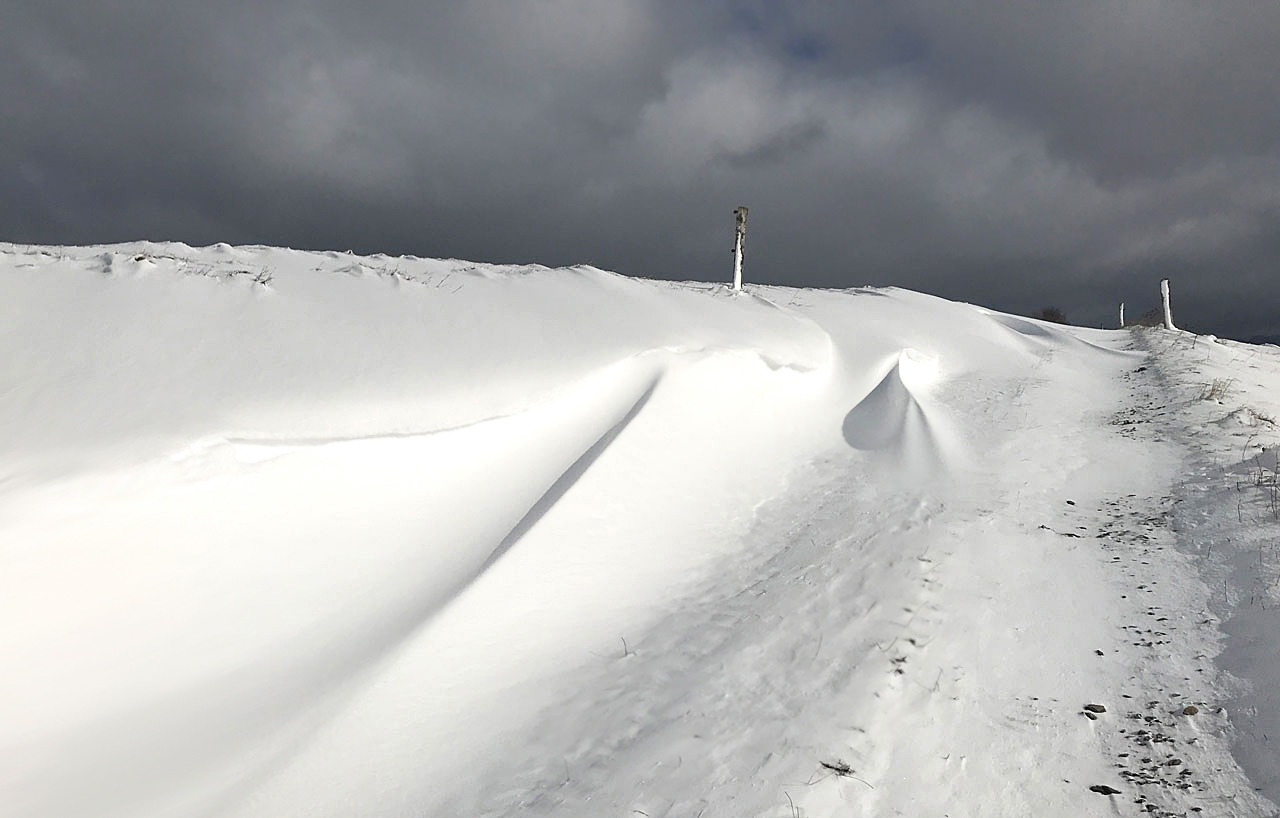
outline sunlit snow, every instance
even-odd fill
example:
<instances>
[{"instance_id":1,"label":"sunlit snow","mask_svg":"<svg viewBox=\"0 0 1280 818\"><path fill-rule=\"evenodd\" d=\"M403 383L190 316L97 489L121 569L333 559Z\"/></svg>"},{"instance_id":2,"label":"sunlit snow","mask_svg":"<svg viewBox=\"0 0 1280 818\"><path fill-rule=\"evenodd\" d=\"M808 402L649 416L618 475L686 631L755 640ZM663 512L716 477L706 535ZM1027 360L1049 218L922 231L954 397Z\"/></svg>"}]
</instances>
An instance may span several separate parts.
<instances>
[{"instance_id":1,"label":"sunlit snow","mask_svg":"<svg viewBox=\"0 0 1280 818\"><path fill-rule=\"evenodd\" d=\"M1280 794L1280 514L1276 500L1280 351L1159 330L1094 330L1048 324L894 288L829 291L646 281L604 272L246 247L142 244L79 248L0 245L0 655L0 814L34 818L134 816L881 816L1274 815Z\"/></svg>"}]
</instances>

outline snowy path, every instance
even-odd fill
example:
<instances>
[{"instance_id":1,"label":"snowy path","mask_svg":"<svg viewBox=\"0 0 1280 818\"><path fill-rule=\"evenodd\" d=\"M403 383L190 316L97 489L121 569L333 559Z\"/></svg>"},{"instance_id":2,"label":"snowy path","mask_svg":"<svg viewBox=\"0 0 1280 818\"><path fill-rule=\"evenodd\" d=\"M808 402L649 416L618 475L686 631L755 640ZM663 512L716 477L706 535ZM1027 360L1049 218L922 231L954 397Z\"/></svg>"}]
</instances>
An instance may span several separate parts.
<instances>
[{"instance_id":1,"label":"snowy path","mask_svg":"<svg viewBox=\"0 0 1280 818\"><path fill-rule=\"evenodd\" d=\"M1207 689L1208 708L1258 793L1271 804L1260 809L1251 798L1227 792L1234 815L1280 815L1280 703L1280 564L1275 547L1280 538L1275 452L1280 444L1280 350L1184 334L1147 333L1138 340L1151 353L1150 388L1128 420L1130 435L1177 435L1189 452L1172 495L1168 518L1180 560L1202 580L1191 600L1173 598L1169 618L1176 623L1178 613L1193 613L1209 630L1196 656L1189 645L1174 654L1194 658L1196 667L1186 672Z\"/></svg>"},{"instance_id":2,"label":"snowy path","mask_svg":"<svg viewBox=\"0 0 1280 818\"><path fill-rule=\"evenodd\" d=\"M940 479L887 491L856 456L825 458L760 514L744 550L642 636L569 685L578 692L540 718L522 752L504 755L468 801L441 810L450 814L533 815L836 815L1027 815L1110 814L1112 806L1090 786L1111 785L1119 815L1270 815L1229 759L1226 719L1214 708L1216 679L1206 655L1213 641L1212 623L1186 610L1206 603L1193 566L1173 552L1167 525L1173 481L1185 451L1153 437L1124 436L1116 419L1153 398L1156 386L1131 373L1141 357L1109 358L1109 391L1097 388L1099 355L1074 372L1047 350L1029 378L956 384L944 400L985 424L965 431L986 455L953 476L968 485L960 491ZM1105 715L1086 719L1085 704L1105 703ZM1187 704L1201 709L1195 717L1181 715Z\"/></svg>"}]
</instances>

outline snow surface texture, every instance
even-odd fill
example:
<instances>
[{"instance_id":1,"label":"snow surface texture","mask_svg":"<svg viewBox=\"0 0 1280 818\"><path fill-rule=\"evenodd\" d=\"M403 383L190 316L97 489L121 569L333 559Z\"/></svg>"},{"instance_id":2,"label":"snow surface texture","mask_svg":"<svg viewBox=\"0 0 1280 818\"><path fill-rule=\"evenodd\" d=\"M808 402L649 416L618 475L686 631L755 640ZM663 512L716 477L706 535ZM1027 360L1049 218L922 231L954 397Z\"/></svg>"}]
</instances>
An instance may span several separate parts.
<instances>
[{"instance_id":1,"label":"snow surface texture","mask_svg":"<svg viewBox=\"0 0 1280 818\"><path fill-rule=\"evenodd\" d=\"M1280 661L1277 466L1280 352L1157 331L1142 335L1063 328L900 290L806 291L649 282L584 267L558 270L272 249L138 244L90 248L0 246L0 538L0 814L7 816L381 816L1274 815L1280 794Z\"/></svg>"}]
</instances>

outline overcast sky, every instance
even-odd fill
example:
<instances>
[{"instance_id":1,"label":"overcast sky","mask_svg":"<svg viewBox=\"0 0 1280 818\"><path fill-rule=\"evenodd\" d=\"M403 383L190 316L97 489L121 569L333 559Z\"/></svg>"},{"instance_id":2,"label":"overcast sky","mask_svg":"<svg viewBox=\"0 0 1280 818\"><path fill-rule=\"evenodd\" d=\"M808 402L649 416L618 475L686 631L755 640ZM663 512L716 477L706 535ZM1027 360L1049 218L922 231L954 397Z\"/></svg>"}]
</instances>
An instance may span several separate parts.
<instances>
[{"instance_id":1,"label":"overcast sky","mask_svg":"<svg viewBox=\"0 0 1280 818\"><path fill-rule=\"evenodd\" d=\"M746 279L809 286L899 285L1015 312L1055 304L1080 324L1110 321L1123 298L1132 316L1155 304L1159 278L1171 277L1180 324L1231 337L1280 332L1280 0L742 0L362 0L83 0L6 0L0 26L0 240L67 244L147 239L267 244L556 265L586 263L634 275L707 280L729 277L733 207L750 206Z\"/></svg>"}]
</instances>

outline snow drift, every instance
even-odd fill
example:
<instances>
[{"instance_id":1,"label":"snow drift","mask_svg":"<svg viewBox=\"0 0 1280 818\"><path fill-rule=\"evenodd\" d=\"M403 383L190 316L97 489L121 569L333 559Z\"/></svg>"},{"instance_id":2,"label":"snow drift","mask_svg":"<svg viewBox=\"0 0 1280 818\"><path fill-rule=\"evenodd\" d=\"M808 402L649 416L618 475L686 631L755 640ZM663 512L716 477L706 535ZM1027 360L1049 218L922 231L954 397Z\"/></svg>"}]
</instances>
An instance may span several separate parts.
<instances>
[{"instance_id":1,"label":"snow drift","mask_svg":"<svg viewBox=\"0 0 1280 818\"><path fill-rule=\"evenodd\" d=\"M634 280L587 267L554 270L410 258L149 243L78 249L0 245L0 413L0 615L0 800L19 816L456 814L470 810L517 814L576 807L494 788L500 754L529 759L505 785L527 773L532 791L593 725L547 726L575 695L606 700L591 668L668 628L690 598L742 592L733 564L766 568L770 547L800 530L777 509L814 493L814 474L845 474L843 542L860 542L851 568L886 589L907 581L894 550L911 541L862 530L881 508L908 515L922 486L984 472L993 428L978 421L1049 357L1079 377L1132 365L1105 332L1086 336L901 290L799 291L763 287L737 296L719 287ZM636 739L645 708L581 714ZM679 664L646 666L650 687L704 672ZM743 815L782 801L762 767L760 801L737 801ZM745 799L737 772L722 785ZM590 792L623 792L607 779ZM692 648L673 636L669 656ZM850 631L849 647L876 635Z\"/></svg>"}]
</instances>

